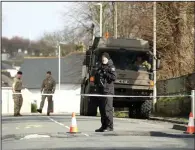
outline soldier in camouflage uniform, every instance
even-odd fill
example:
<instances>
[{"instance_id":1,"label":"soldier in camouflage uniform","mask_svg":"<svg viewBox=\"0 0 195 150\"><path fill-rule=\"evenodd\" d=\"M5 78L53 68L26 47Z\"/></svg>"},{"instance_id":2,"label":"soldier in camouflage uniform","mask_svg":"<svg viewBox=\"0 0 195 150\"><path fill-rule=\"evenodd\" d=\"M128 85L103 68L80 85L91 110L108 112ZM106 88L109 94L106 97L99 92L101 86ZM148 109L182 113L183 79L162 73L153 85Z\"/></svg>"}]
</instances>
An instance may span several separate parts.
<instances>
[{"instance_id":1,"label":"soldier in camouflage uniform","mask_svg":"<svg viewBox=\"0 0 195 150\"><path fill-rule=\"evenodd\" d=\"M22 89L22 82L21 78L22 76L22 72L20 71L18 71L16 77L14 79L12 87L13 94L14 106L14 116L22 116L20 113L21 108L23 103L23 99L21 91Z\"/></svg>"},{"instance_id":2,"label":"soldier in camouflage uniform","mask_svg":"<svg viewBox=\"0 0 195 150\"><path fill-rule=\"evenodd\" d=\"M143 61L141 56L138 56L136 61L134 65L135 65L137 70L139 70L139 68L147 68L145 69L149 70L151 69L151 65L152 64L148 63L148 61Z\"/></svg>"},{"instance_id":3,"label":"soldier in camouflage uniform","mask_svg":"<svg viewBox=\"0 0 195 150\"><path fill-rule=\"evenodd\" d=\"M46 75L46 79L44 79L42 85L41 89L41 93L43 92L45 94L54 94L56 85L56 83L52 76L51 77L51 73L49 70ZM49 113L53 111L53 104L52 95L42 95L42 99L40 104L40 108L36 110L40 113L42 113L42 111L44 104L46 97L48 101L48 105L47 114L48 116L51 114Z\"/></svg>"}]
</instances>

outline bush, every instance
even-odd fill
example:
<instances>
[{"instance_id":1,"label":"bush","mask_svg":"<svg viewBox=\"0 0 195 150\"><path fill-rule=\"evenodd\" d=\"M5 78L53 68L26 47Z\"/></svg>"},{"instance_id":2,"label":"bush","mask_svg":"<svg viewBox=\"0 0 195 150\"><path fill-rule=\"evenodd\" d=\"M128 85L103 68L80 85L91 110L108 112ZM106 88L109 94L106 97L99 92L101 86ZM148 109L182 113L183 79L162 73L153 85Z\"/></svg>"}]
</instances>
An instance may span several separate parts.
<instances>
[{"instance_id":1,"label":"bush","mask_svg":"<svg viewBox=\"0 0 195 150\"><path fill-rule=\"evenodd\" d=\"M114 117L121 118L128 118L128 112L124 111L115 111L114 113Z\"/></svg>"},{"instance_id":2,"label":"bush","mask_svg":"<svg viewBox=\"0 0 195 150\"><path fill-rule=\"evenodd\" d=\"M35 104L31 103L31 113L33 113L37 112L37 104Z\"/></svg>"},{"instance_id":3,"label":"bush","mask_svg":"<svg viewBox=\"0 0 195 150\"><path fill-rule=\"evenodd\" d=\"M162 98L158 99L156 106L157 110L157 113L162 115L165 116L184 116L188 115L191 110L191 99L186 97L170 97L168 98Z\"/></svg>"}]
</instances>

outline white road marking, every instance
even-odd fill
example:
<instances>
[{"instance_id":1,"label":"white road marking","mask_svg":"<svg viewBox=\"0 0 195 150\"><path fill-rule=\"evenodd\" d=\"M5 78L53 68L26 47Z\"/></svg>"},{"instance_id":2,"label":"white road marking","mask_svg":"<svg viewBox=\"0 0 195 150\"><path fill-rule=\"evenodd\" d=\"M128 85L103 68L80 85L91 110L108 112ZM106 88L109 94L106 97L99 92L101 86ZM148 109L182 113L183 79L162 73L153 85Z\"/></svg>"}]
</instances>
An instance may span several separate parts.
<instances>
[{"instance_id":1,"label":"white road marking","mask_svg":"<svg viewBox=\"0 0 195 150\"><path fill-rule=\"evenodd\" d=\"M64 127L68 129L70 129L70 127L66 126L63 124L55 120L50 117L48 117L49 119L59 125ZM80 133L86 136L90 136L88 134L82 133Z\"/></svg>"},{"instance_id":2,"label":"white road marking","mask_svg":"<svg viewBox=\"0 0 195 150\"><path fill-rule=\"evenodd\" d=\"M30 134L32 135L28 135L23 138L19 139L22 140L26 139L39 138L49 138L51 136L46 135L42 135L34 134Z\"/></svg>"},{"instance_id":3,"label":"white road marking","mask_svg":"<svg viewBox=\"0 0 195 150\"><path fill-rule=\"evenodd\" d=\"M28 125L24 128L30 129L28 128L37 128L42 126L40 125Z\"/></svg>"},{"instance_id":4,"label":"white road marking","mask_svg":"<svg viewBox=\"0 0 195 150\"><path fill-rule=\"evenodd\" d=\"M16 127L16 130L20 129L18 128L20 127Z\"/></svg>"}]
</instances>

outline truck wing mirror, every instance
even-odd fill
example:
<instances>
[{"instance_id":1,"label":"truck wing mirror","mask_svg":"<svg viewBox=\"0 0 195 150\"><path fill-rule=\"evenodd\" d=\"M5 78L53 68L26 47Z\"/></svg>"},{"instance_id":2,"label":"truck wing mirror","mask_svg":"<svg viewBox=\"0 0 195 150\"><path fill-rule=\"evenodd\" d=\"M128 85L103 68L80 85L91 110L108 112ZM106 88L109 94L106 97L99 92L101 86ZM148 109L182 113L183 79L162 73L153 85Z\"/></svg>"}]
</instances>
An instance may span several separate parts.
<instances>
[{"instance_id":1,"label":"truck wing mirror","mask_svg":"<svg viewBox=\"0 0 195 150\"><path fill-rule=\"evenodd\" d=\"M160 69L161 65L160 67L160 59L157 58L156 63L156 68L159 69Z\"/></svg>"},{"instance_id":2,"label":"truck wing mirror","mask_svg":"<svg viewBox=\"0 0 195 150\"><path fill-rule=\"evenodd\" d=\"M90 61L91 51L87 50L89 51L86 51L86 55L85 58L86 56L85 61L86 66L89 66L90 65Z\"/></svg>"},{"instance_id":3,"label":"truck wing mirror","mask_svg":"<svg viewBox=\"0 0 195 150\"><path fill-rule=\"evenodd\" d=\"M156 64L156 68L159 69L160 69L161 66L160 63L161 58L160 54L157 54Z\"/></svg>"}]
</instances>

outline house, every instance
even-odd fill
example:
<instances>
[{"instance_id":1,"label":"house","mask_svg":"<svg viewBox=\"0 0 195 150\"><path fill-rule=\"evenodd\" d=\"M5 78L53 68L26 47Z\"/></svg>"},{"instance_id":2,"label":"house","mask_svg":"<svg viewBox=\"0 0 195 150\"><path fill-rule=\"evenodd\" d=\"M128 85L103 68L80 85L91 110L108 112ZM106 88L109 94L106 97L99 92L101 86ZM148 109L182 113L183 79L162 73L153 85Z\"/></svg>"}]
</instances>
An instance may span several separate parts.
<instances>
[{"instance_id":1,"label":"house","mask_svg":"<svg viewBox=\"0 0 195 150\"><path fill-rule=\"evenodd\" d=\"M8 64L2 62L2 67L1 65L2 69L2 72L9 72L11 77L13 77L11 78L15 77L15 75L16 75L18 70L12 66ZM18 69L19 69L19 68L18 67Z\"/></svg>"},{"instance_id":2,"label":"house","mask_svg":"<svg viewBox=\"0 0 195 150\"><path fill-rule=\"evenodd\" d=\"M51 71L53 77L56 81L56 91L54 97L53 96L54 102L54 112L71 112L74 110L75 112L79 112L80 108L80 96L76 96L75 93L79 94L80 92L81 75L82 69L82 64L84 56L83 53L74 53L65 57L61 58L61 63L60 84L61 87L59 92L59 60L57 57L49 58L50 57L44 58L45 57L41 58L40 57L34 58L33 57L24 59L24 63L22 64L20 69L23 73L23 81L24 87L28 89L32 94L32 96L30 96L32 102L36 100L38 105L39 105L41 98L40 88L43 80L45 77L47 71ZM47 103L46 101L43 111L47 112L46 111Z\"/></svg>"},{"instance_id":3,"label":"house","mask_svg":"<svg viewBox=\"0 0 195 150\"><path fill-rule=\"evenodd\" d=\"M2 87L11 87L12 86L12 82L13 82L11 78L3 74L1 76Z\"/></svg>"}]
</instances>

